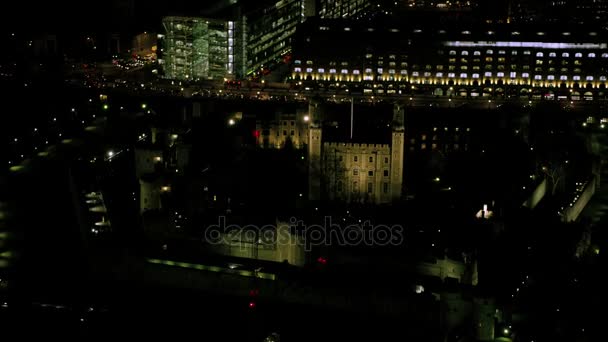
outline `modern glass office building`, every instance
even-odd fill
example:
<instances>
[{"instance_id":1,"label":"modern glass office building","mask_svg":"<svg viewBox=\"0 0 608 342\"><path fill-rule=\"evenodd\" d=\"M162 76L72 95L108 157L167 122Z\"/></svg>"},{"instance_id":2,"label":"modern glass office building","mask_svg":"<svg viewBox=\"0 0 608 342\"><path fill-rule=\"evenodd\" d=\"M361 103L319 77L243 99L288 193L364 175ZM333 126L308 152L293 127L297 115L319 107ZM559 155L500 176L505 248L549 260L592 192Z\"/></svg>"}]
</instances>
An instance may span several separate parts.
<instances>
[{"instance_id":1,"label":"modern glass office building","mask_svg":"<svg viewBox=\"0 0 608 342\"><path fill-rule=\"evenodd\" d=\"M369 0L263 0L259 1L236 1L228 3L215 19L191 17L166 17L163 21L164 33L160 37L163 42L160 61L164 66L165 77L172 79L189 80L228 78L242 78L262 73L281 61L281 58L292 50L294 36L297 25L314 16L333 18L352 17L370 7Z\"/></svg>"},{"instance_id":2,"label":"modern glass office building","mask_svg":"<svg viewBox=\"0 0 608 342\"><path fill-rule=\"evenodd\" d=\"M191 80L222 78L234 71L234 30L233 32L234 22L190 17L167 17L162 20L165 34L160 36L164 41L162 59L165 77L172 79Z\"/></svg>"}]
</instances>

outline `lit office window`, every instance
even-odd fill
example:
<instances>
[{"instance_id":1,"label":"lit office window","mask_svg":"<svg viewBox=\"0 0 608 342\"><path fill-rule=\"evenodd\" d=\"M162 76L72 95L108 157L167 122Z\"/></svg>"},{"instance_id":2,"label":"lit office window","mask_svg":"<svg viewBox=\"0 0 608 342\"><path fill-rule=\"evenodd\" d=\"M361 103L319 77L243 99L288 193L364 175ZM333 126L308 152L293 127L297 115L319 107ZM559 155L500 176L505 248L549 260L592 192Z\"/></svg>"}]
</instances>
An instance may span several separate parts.
<instances>
[{"instance_id":1,"label":"lit office window","mask_svg":"<svg viewBox=\"0 0 608 342\"><path fill-rule=\"evenodd\" d=\"M476 56L480 56L481 54L481 52L479 51L474 51L473 55Z\"/></svg>"},{"instance_id":2,"label":"lit office window","mask_svg":"<svg viewBox=\"0 0 608 342\"><path fill-rule=\"evenodd\" d=\"M429 72L424 72L423 76L424 74L424 77L430 77L431 75L431 73Z\"/></svg>"},{"instance_id":3,"label":"lit office window","mask_svg":"<svg viewBox=\"0 0 608 342\"><path fill-rule=\"evenodd\" d=\"M549 57L553 57L552 58L556 57L556 53L554 52L550 52L549 55Z\"/></svg>"},{"instance_id":4,"label":"lit office window","mask_svg":"<svg viewBox=\"0 0 608 342\"><path fill-rule=\"evenodd\" d=\"M460 53L464 56L468 56L469 55L468 51L464 50Z\"/></svg>"},{"instance_id":5,"label":"lit office window","mask_svg":"<svg viewBox=\"0 0 608 342\"><path fill-rule=\"evenodd\" d=\"M493 50L488 50L487 49L486 54L490 55L493 54Z\"/></svg>"},{"instance_id":6,"label":"lit office window","mask_svg":"<svg viewBox=\"0 0 608 342\"><path fill-rule=\"evenodd\" d=\"M573 75L573 80L576 81L580 81L580 76L576 75L574 77Z\"/></svg>"},{"instance_id":7,"label":"lit office window","mask_svg":"<svg viewBox=\"0 0 608 342\"><path fill-rule=\"evenodd\" d=\"M569 78L565 75L561 75L560 78L561 81L567 81L568 79Z\"/></svg>"},{"instance_id":8,"label":"lit office window","mask_svg":"<svg viewBox=\"0 0 608 342\"><path fill-rule=\"evenodd\" d=\"M320 73L324 73L325 72L324 68L319 68L318 71Z\"/></svg>"},{"instance_id":9,"label":"lit office window","mask_svg":"<svg viewBox=\"0 0 608 342\"><path fill-rule=\"evenodd\" d=\"M441 78L443 77L443 72L437 72L436 75L436 77Z\"/></svg>"},{"instance_id":10,"label":"lit office window","mask_svg":"<svg viewBox=\"0 0 608 342\"><path fill-rule=\"evenodd\" d=\"M468 77L467 73L461 73L460 76L460 78L467 78Z\"/></svg>"},{"instance_id":11,"label":"lit office window","mask_svg":"<svg viewBox=\"0 0 608 342\"><path fill-rule=\"evenodd\" d=\"M568 52L564 52L563 54L562 52L562 57L564 58L568 58L569 57L569 53Z\"/></svg>"},{"instance_id":12,"label":"lit office window","mask_svg":"<svg viewBox=\"0 0 608 342\"><path fill-rule=\"evenodd\" d=\"M601 57L604 58L608 58L608 53L602 53Z\"/></svg>"},{"instance_id":13,"label":"lit office window","mask_svg":"<svg viewBox=\"0 0 608 342\"><path fill-rule=\"evenodd\" d=\"M348 74L348 70L346 69L342 69L341 72L341 74Z\"/></svg>"},{"instance_id":14,"label":"lit office window","mask_svg":"<svg viewBox=\"0 0 608 342\"><path fill-rule=\"evenodd\" d=\"M588 56L590 58L595 58L596 56L596 54L594 53L589 53Z\"/></svg>"},{"instance_id":15,"label":"lit office window","mask_svg":"<svg viewBox=\"0 0 608 342\"><path fill-rule=\"evenodd\" d=\"M547 80L552 80L550 81L555 80L555 76L553 75L548 75L547 78Z\"/></svg>"},{"instance_id":16,"label":"lit office window","mask_svg":"<svg viewBox=\"0 0 608 342\"><path fill-rule=\"evenodd\" d=\"M498 53L499 55L503 55L507 53L506 52L505 50L499 50Z\"/></svg>"},{"instance_id":17,"label":"lit office window","mask_svg":"<svg viewBox=\"0 0 608 342\"><path fill-rule=\"evenodd\" d=\"M492 77L492 72L485 72L484 75L484 77Z\"/></svg>"},{"instance_id":18,"label":"lit office window","mask_svg":"<svg viewBox=\"0 0 608 342\"><path fill-rule=\"evenodd\" d=\"M542 80L542 76L540 75L535 75L534 78L534 80Z\"/></svg>"},{"instance_id":19,"label":"lit office window","mask_svg":"<svg viewBox=\"0 0 608 342\"><path fill-rule=\"evenodd\" d=\"M498 72L497 75L497 77L501 78L504 77L504 72Z\"/></svg>"},{"instance_id":20,"label":"lit office window","mask_svg":"<svg viewBox=\"0 0 608 342\"><path fill-rule=\"evenodd\" d=\"M455 50L451 50L450 52L449 50L449 55L456 55L456 51Z\"/></svg>"},{"instance_id":21,"label":"lit office window","mask_svg":"<svg viewBox=\"0 0 608 342\"><path fill-rule=\"evenodd\" d=\"M413 72L412 73L413 78L414 77L418 77L419 76L419 72L415 71Z\"/></svg>"},{"instance_id":22,"label":"lit office window","mask_svg":"<svg viewBox=\"0 0 608 342\"><path fill-rule=\"evenodd\" d=\"M529 55L532 53L528 50L526 50L522 53L525 55Z\"/></svg>"},{"instance_id":23,"label":"lit office window","mask_svg":"<svg viewBox=\"0 0 608 342\"><path fill-rule=\"evenodd\" d=\"M314 70L312 68L306 68L306 72L310 73Z\"/></svg>"},{"instance_id":24,"label":"lit office window","mask_svg":"<svg viewBox=\"0 0 608 342\"><path fill-rule=\"evenodd\" d=\"M373 80L373 76L369 75L364 75L363 79L366 81L371 81Z\"/></svg>"},{"instance_id":25,"label":"lit office window","mask_svg":"<svg viewBox=\"0 0 608 342\"><path fill-rule=\"evenodd\" d=\"M354 76L355 75L359 75L360 73L360 71L356 69L354 70L353 71Z\"/></svg>"},{"instance_id":26,"label":"lit office window","mask_svg":"<svg viewBox=\"0 0 608 342\"><path fill-rule=\"evenodd\" d=\"M303 70L299 67L295 67L297 68L294 68L294 72L300 72Z\"/></svg>"},{"instance_id":27,"label":"lit office window","mask_svg":"<svg viewBox=\"0 0 608 342\"><path fill-rule=\"evenodd\" d=\"M586 79L588 81L593 81L594 79L594 77L592 76L587 76Z\"/></svg>"},{"instance_id":28,"label":"lit office window","mask_svg":"<svg viewBox=\"0 0 608 342\"><path fill-rule=\"evenodd\" d=\"M517 55L517 50L512 50L511 53L513 55Z\"/></svg>"},{"instance_id":29,"label":"lit office window","mask_svg":"<svg viewBox=\"0 0 608 342\"><path fill-rule=\"evenodd\" d=\"M403 75L407 75L408 74L407 70L404 69L400 71L400 74Z\"/></svg>"},{"instance_id":30,"label":"lit office window","mask_svg":"<svg viewBox=\"0 0 608 342\"><path fill-rule=\"evenodd\" d=\"M510 72L510 78L516 78L516 72Z\"/></svg>"},{"instance_id":31,"label":"lit office window","mask_svg":"<svg viewBox=\"0 0 608 342\"><path fill-rule=\"evenodd\" d=\"M448 78L454 78L455 77L455 73L448 73Z\"/></svg>"},{"instance_id":32,"label":"lit office window","mask_svg":"<svg viewBox=\"0 0 608 342\"><path fill-rule=\"evenodd\" d=\"M329 70L329 73L334 74L336 73L336 69L333 69L333 68Z\"/></svg>"},{"instance_id":33,"label":"lit office window","mask_svg":"<svg viewBox=\"0 0 608 342\"><path fill-rule=\"evenodd\" d=\"M575 54L575 58L582 58L582 53L579 52Z\"/></svg>"},{"instance_id":34,"label":"lit office window","mask_svg":"<svg viewBox=\"0 0 608 342\"><path fill-rule=\"evenodd\" d=\"M295 62L293 62L297 65L300 65L301 64L301 60L295 60Z\"/></svg>"},{"instance_id":35,"label":"lit office window","mask_svg":"<svg viewBox=\"0 0 608 342\"><path fill-rule=\"evenodd\" d=\"M472 78L477 79L478 79L480 75L478 73L474 73L473 75L472 73Z\"/></svg>"},{"instance_id":36,"label":"lit office window","mask_svg":"<svg viewBox=\"0 0 608 342\"><path fill-rule=\"evenodd\" d=\"M543 57L544 56L542 52L537 52L536 55L536 57Z\"/></svg>"},{"instance_id":37,"label":"lit office window","mask_svg":"<svg viewBox=\"0 0 608 342\"><path fill-rule=\"evenodd\" d=\"M370 68L366 68L365 71L365 73L372 73L372 69Z\"/></svg>"},{"instance_id":38,"label":"lit office window","mask_svg":"<svg viewBox=\"0 0 608 342\"><path fill-rule=\"evenodd\" d=\"M522 78L529 78L529 73L522 73Z\"/></svg>"},{"instance_id":39,"label":"lit office window","mask_svg":"<svg viewBox=\"0 0 608 342\"><path fill-rule=\"evenodd\" d=\"M383 74L383 68L378 68L377 71L377 73L381 74L382 72Z\"/></svg>"},{"instance_id":40,"label":"lit office window","mask_svg":"<svg viewBox=\"0 0 608 342\"><path fill-rule=\"evenodd\" d=\"M607 79L607 77L605 76L600 76L599 79L601 81L606 81Z\"/></svg>"},{"instance_id":41,"label":"lit office window","mask_svg":"<svg viewBox=\"0 0 608 342\"><path fill-rule=\"evenodd\" d=\"M388 70L389 74L395 74L395 69L390 69Z\"/></svg>"}]
</instances>

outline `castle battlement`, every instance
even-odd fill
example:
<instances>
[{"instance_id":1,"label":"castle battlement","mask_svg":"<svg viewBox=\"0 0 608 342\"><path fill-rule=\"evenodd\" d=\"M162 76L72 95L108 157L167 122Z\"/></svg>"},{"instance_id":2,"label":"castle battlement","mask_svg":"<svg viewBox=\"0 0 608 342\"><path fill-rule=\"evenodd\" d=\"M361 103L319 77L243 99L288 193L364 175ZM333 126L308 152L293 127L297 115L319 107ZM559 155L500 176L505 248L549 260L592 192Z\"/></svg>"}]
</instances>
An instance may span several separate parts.
<instances>
[{"instance_id":1,"label":"castle battlement","mask_svg":"<svg viewBox=\"0 0 608 342\"><path fill-rule=\"evenodd\" d=\"M349 143L329 142L325 142L323 145L324 148L347 149L360 149L379 150L383 150L390 151L390 145L386 144L376 144L354 143Z\"/></svg>"}]
</instances>

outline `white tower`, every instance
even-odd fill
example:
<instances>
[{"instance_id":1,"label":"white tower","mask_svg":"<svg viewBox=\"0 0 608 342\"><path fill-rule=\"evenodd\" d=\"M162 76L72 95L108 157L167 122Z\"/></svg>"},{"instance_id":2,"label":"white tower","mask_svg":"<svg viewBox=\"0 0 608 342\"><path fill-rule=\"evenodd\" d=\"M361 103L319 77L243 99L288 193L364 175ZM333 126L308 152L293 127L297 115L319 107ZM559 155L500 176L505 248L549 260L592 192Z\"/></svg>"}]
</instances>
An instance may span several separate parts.
<instances>
[{"instance_id":1,"label":"white tower","mask_svg":"<svg viewBox=\"0 0 608 342\"><path fill-rule=\"evenodd\" d=\"M403 106L399 104L394 104L393 116L391 154L391 195L393 201L400 199L402 195L403 179L404 146L405 135L404 122L404 110Z\"/></svg>"},{"instance_id":2,"label":"white tower","mask_svg":"<svg viewBox=\"0 0 608 342\"><path fill-rule=\"evenodd\" d=\"M318 100L310 100L309 105L309 122L310 120L308 139L309 137L308 146L309 172L309 200L321 200L321 182L322 172L321 167L322 133L322 124L320 112L320 104Z\"/></svg>"}]
</instances>

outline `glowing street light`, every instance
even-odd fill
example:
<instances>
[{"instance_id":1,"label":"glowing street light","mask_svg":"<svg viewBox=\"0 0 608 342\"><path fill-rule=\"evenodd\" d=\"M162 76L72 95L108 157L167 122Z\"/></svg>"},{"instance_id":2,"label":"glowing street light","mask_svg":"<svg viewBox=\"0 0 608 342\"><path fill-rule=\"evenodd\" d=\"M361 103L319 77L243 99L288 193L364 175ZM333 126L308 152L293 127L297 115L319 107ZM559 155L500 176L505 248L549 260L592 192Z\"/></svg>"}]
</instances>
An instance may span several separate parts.
<instances>
[{"instance_id":1,"label":"glowing street light","mask_svg":"<svg viewBox=\"0 0 608 342\"><path fill-rule=\"evenodd\" d=\"M142 109L146 109L147 108L147 104L146 103L142 103L141 106Z\"/></svg>"},{"instance_id":2,"label":"glowing street light","mask_svg":"<svg viewBox=\"0 0 608 342\"><path fill-rule=\"evenodd\" d=\"M114 152L112 151L108 151L107 154L109 158L112 158L114 156Z\"/></svg>"},{"instance_id":3,"label":"glowing street light","mask_svg":"<svg viewBox=\"0 0 608 342\"><path fill-rule=\"evenodd\" d=\"M233 119L229 119L228 124L231 126L235 125L235 120Z\"/></svg>"},{"instance_id":4,"label":"glowing street light","mask_svg":"<svg viewBox=\"0 0 608 342\"><path fill-rule=\"evenodd\" d=\"M305 121L303 122L308 122L310 119L308 115L304 116L303 120Z\"/></svg>"}]
</instances>

